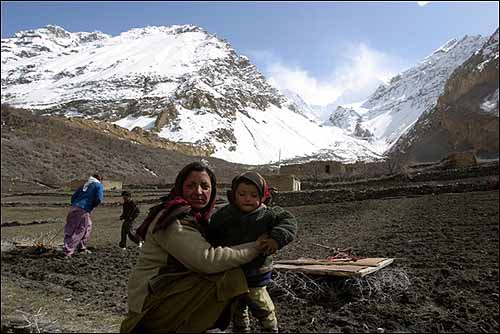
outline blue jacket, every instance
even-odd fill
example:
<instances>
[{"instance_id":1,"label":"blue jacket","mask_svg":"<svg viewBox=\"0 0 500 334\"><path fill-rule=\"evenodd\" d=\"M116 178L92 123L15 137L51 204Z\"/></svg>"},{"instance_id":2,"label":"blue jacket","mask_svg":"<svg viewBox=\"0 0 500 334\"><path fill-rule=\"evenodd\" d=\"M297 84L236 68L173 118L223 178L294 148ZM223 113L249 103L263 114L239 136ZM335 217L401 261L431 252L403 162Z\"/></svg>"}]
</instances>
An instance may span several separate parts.
<instances>
[{"instance_id":1,"label":"blue jacket","mask_svg":"<svg viewBox=\"0 0 500 334\"><path fill-rule=\"evenodd\" d=\"M71 205L74 206L79 207L88 212L90 212L103 201L103 185L99 182L91 182L85 191L83 190L83 186L77 189L74 193L71 198Z\"/></svg>"}]
</instances>

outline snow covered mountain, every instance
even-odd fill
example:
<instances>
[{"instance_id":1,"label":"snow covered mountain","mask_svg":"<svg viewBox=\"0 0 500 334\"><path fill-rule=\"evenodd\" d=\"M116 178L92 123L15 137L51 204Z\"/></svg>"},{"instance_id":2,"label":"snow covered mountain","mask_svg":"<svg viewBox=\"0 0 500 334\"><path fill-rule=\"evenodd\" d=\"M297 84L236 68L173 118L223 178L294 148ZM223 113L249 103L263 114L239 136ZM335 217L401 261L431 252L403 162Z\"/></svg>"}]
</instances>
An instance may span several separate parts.
<instances>
[{"instance_id":1,"label":"snow covered mountain","mask_svg":"<svg viewBox=\"0 0 500 334\"><path fill-rule=\"evenodd\" d=\"M357 139L365 139L373 151L383 156L394 145L399 138L410 130L421 115L436 105L438 98L444 91L445 83L454 70L483 46L487 39L480 36L466 36L460 40L454 39L447 42L415 66L395 76L387 83L382 83L367 100L359 103L342 104L341 97L326 107L308 105L302 101L299 95L288 92L284 94L302 108L306 116L318 120L325 126L333 126L343 129L347 135ZM325 114L330 114L327 120L321 120Z\"/></svg>"},{"instance_id":2,"label":"snow covered mountain","mask_svg":"<svg viewBox=\"0 0 500 334\"><path fill-rule=\"evenodd\" d=\"M334 113L332 113L329 119L331 125L350 131L354 131L354 126L357 120L361 118L361 117L353 108L349 107L345 107L339 106Z\"/></svg>"},{"instance_id":3,"label":"snow covered mountain","mask_svg":"<svg viewBox=\"0 0 500 334\"><path fill-rule=\"evenodd\" d=\"M280 90L285 97L295 105L297 109L307 117L316 122L320 124L325 123L328 119L329 115L334 111L337 105L331 104L324 106L309 104L303 100L303 98L296 92L287 89Z\"/></svg>"},{"instance_id":4,"label":"snow covered mountain","mask_svg":"<svg viewBox=\"0 0 500 334\"><path fill-rule=\"evenodd\" d=\"M81 117L109 122L131 130L138 127L172 141L193 143L211 151L213 156L233 162L249 164L261 164L296 158L341 160L347 162L378 159L404 133L410 128L424 111L435 105L437 98L443 91L445 81L454 69L481 47L486 40L478 35L448 42L419 64L395 77L386 85L381 85L364 104L338 107L335 103L325 107L308 105L296 94L287 91L283 94L271 86L247 57L237 54L228 42L193 25L167 26L132 29L117 36L111 36L98 32L88 33L82 32L72 33L56 26L18 32L13 37L1 40L1 68L2 103L31 110L41 115L64 115L68 117ZM334 113L329 119L323 116Z\"/></svg>"},{"instance_id":5,"label":"snow covered mountain","mask_svg":"<svg viewBox=\"0 0 500 334\"><path fill-rule=\"evenodd\" d=\"M71 33L58 26L18 32L12 38L2 39L2 103L33 110L38 114L82 117L111 122L131 130L137 127L156 132L160 136L176 142L190 142L210 149L214 156L233 162L259 164L308 154L324 149L340 147L340 159L348 160L360 156L377 158L364 142L348 136L338 128L324 128L303 115L302 110L269 84L248 58L237 54L228 42L206 32L202 28L190 25L164 27L150 27L133 29L114 37L100 33Z\"/></svg>"},{"instance_id":6,"label":"snow covered mountain","mask_svg":"<svg viewBox=\"0 0 500 334\"><path fill-rule=\"evenodd\" d=\"M367 109L363 114L363 120L360 128L369 130L374 136L374 149L380 153L387 151L397 140L400 136L408 131L422 114L435 106L438 98L443 92L446 81L454 70L478 50L488 39L480 36L466 36L460 40L452 39L436 50L417 65L392 78L388 84L380 85L374 93L361 107Z\"/></svg>"}]
</instances>

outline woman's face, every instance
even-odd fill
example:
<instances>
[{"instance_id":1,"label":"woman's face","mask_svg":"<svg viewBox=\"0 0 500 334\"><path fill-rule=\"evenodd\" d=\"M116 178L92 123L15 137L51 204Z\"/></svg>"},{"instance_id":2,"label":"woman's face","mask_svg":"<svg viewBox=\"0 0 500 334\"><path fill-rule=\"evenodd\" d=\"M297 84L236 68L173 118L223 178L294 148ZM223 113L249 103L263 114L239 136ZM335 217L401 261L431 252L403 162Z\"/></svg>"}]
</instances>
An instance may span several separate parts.
<instances>
[{"instance_id":1,"label":"woman's face","mask_svg":"<svg viewBox=\"0 0 500 334\"><path fill-rule=\"evenodd\" d=\"M183 184L183 192L182 190L183 198L190 204L192 208L196 210L200 210L204 208L209 202L212 189L211 181L209 176L206 171L198 172L200 171L192 171L185 180Z\"/></svg>"}]
</instances>

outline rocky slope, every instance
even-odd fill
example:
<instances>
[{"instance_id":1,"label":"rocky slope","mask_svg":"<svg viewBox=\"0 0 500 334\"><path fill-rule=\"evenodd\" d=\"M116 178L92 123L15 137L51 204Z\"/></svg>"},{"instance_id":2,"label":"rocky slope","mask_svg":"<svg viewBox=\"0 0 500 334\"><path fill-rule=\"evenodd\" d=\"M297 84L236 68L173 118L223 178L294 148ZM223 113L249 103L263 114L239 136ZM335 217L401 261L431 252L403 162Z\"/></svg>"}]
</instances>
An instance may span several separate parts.
<instances>
[{"instance_id":1,"label":"rocky slope","mask_svg":"<svg viewBox=\"0 0 500 334\"><path fill-rule=\"evenodd\" d=\"M413 129L400 139L390 152L391 156L403 162L410 161L437 161L451 152L469 150L474 151L477 156L485 158L498 158L499 146L499 109L498 105L499 93L499 52L498 45L499 33L498 28L481 49L474 53L471 57L455 70L447 81L443 93L439 98L436 106L421 116Z\"/></svg>"}]
</instances>

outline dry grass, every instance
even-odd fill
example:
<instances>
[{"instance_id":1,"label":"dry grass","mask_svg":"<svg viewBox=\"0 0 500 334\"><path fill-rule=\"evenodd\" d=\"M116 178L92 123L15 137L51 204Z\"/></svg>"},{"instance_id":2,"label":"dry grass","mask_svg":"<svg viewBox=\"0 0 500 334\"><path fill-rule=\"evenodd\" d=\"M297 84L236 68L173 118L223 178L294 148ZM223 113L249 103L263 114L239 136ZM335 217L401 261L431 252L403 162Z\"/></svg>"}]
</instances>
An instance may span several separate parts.
<instances>
[{"instance_id":1,"label":"dry grass","mask_svg":"<svg viewBox=\"0 0 500 334\"><path fill-rule=\"evenodd\" d=\"M359 278L345 278L330 276L313 276L298 272L274 272L273 279L268 288L271 295L283 298L288 298L294 301L304 302L333 301L337 299L341 296L355 300L381 302L393 302L404 294L408 289L411 284L410 280L405 271L393 268L381 270L374 274Z\"/></svg>"},{"instance_id":2,"label":"dry grass","mask_svg":"<svg viewBox=\"0 0 500 334\"><path fill-rule=\"evenodd\" d=\"M29 331L29 333L39 333L48 331L57 321L57 320L50 321L46 321L47 313L41 313L42 308L40 307L36 313L31 313L20 310L15 311L21 314L26 324L22 325L17 325L15 329L23 329L23 331ZM49 331L53 332L53 328Z\"/></svg>"},{"instance_id":3,"label":"dry grass","mask_svg":"<svg viewBox=\"0 0 500 334\"><path fill-rule=\"evenodd\" d=\"M368 275L362 278L351 278L345 281L345 288L351 291L356 298L360 300L367 301L373 300L383 302L392 302L403 295L403 293L407 291L411 284L410 280L405 271L393 268L389 269L381 270L373 275Z\"/></svg>"},{"instance_id":4,"label":"dry grass","mask_svg":"<svg viewBox=\"0 0 500 334\"><path fill-rule=\"evenodd\" d=\"M283 272L275 271L271 283L268 287L269 293L272 295L276 295L296 301L306 302L307 301L313 300L319 296L325 295L329 291L323 283L305 274L298 272L299 273L291 272Z\"/></svg>"},{"instance_id":5,"label":"dry grass","mask_svg":"<svg viewBox=\"0 0 500 334\"><path fill-rule=\"evenodd\" d=\"M27 237L15 238L13 241L17 247L26 248L29 252L40 255L41 254L57 250L58 244L58 239L56 239L64 229L64 225L61 229L56 232L49 232L41 233L34 237Z\"/></svg>"}]
</instances>

